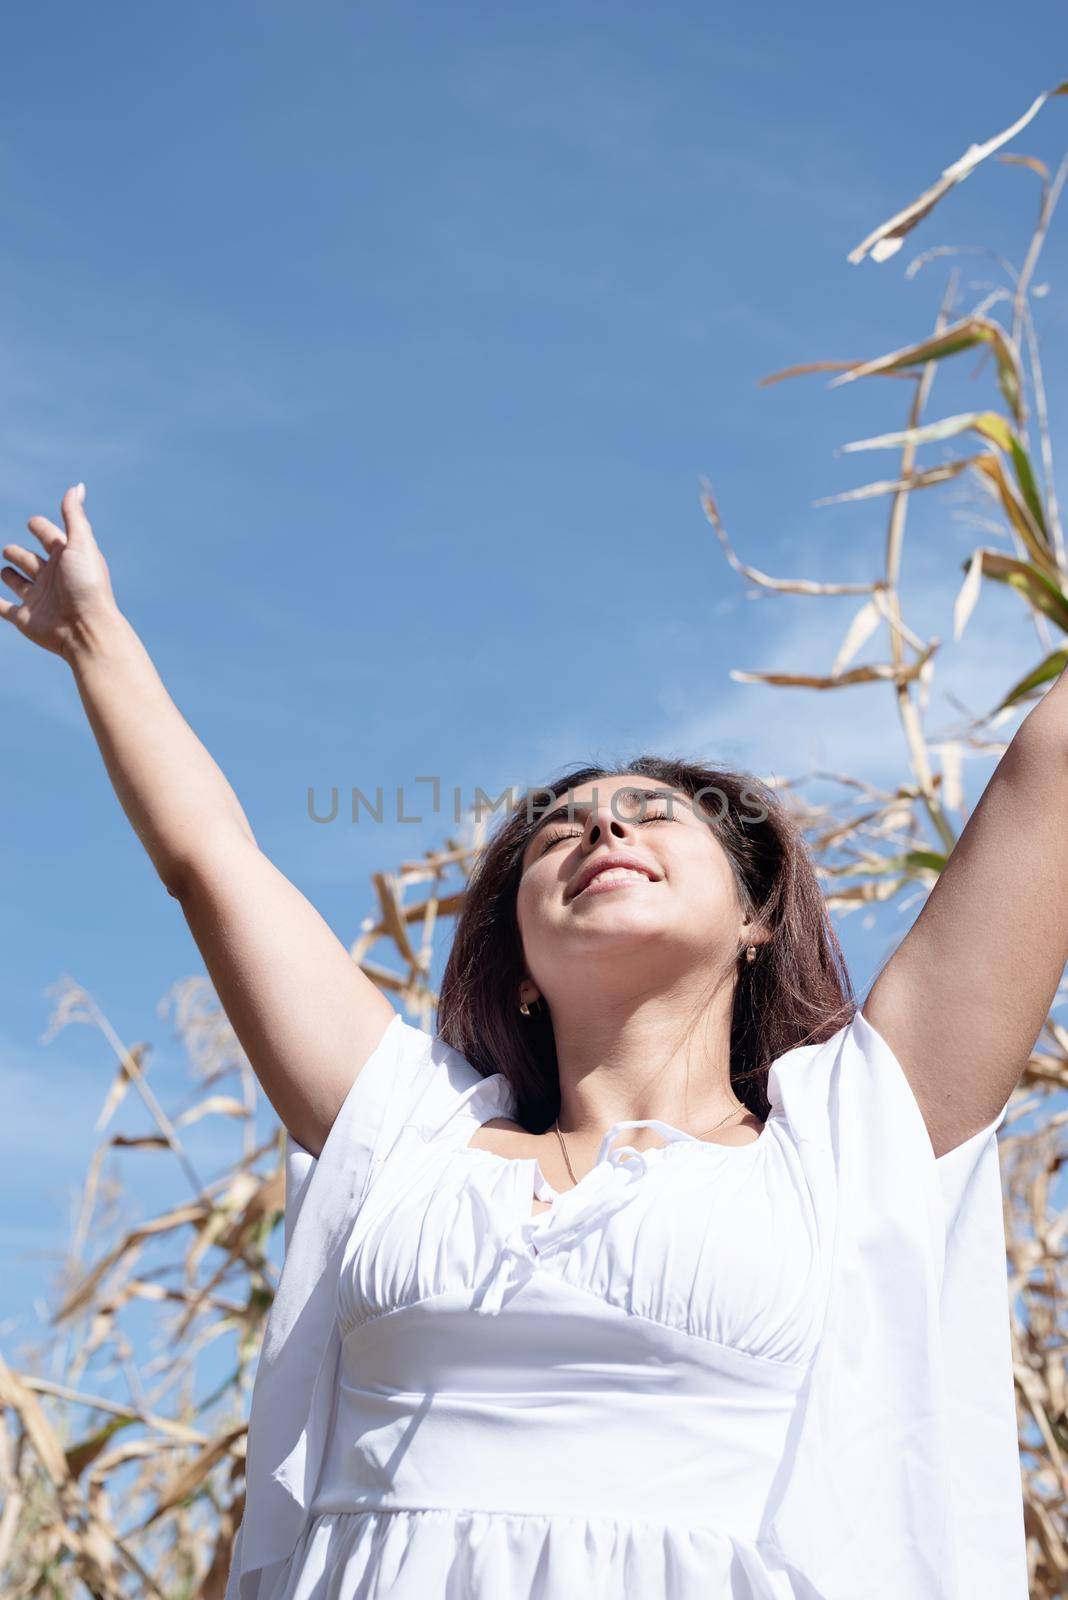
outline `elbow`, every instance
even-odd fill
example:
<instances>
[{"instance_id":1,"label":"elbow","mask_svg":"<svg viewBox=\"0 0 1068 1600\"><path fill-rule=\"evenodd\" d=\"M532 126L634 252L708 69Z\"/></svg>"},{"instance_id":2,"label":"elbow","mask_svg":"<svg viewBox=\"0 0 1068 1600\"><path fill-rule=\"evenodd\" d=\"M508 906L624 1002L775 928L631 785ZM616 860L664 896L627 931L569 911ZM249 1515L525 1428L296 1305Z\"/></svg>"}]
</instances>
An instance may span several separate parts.
<instances>
[{"instance_id":1,"label":"elbow","mask_svg":"<svg viewBox=\"0 0 1068 1600\"><path fill-rule=\"evenodd\" d=\"M188 890L188 873L178 865L165 868L161 868L159 872L160 879L168 894L180 902L184 900Z\"/></svg>"}]
</instances>

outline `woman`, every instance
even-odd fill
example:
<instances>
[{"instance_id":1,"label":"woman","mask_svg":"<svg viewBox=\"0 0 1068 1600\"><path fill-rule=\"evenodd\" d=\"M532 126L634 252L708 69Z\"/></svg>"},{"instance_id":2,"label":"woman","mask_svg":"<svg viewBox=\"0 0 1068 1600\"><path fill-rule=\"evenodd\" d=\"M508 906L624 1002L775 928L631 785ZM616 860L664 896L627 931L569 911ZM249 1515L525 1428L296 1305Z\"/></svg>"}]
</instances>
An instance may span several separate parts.
<instances>
[{"instance_id":1,"label":"woman","mask_svg":"<svg viewBox=\"0 0 1068 1600\"><path fill-rule=\"evenodd\" d=\"M78 487L62 499L63 528L40 516L27 523L45 553L5 545L3 614L25 637L68 661L118 796L168 890L179 902L234 1029L287 1131L286 1261L264 1339L249 1424L246 1513L235 1546L228 1600L488 1600L585 1595L776 1600L1007 1600L1027 1594L996 1130L1053 998L1068 952L1068 688L1063 677L1023 721L920 915L857 1010L808 854L773 794L752 777L651 758L574 772L516 806L480 857L441 988L437 1036L405 1023L305 900L261 853L235 794L175 708L116 599Z\"/></svg>"}]
</instances>

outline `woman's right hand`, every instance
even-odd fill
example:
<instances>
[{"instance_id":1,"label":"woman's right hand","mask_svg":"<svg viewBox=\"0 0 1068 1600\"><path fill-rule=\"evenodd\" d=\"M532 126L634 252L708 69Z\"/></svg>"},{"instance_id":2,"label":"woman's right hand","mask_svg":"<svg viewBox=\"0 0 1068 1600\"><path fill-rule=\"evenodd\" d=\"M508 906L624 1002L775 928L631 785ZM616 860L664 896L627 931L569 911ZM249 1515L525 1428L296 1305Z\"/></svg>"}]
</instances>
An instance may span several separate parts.
<instances>
[{"instance_id":1,"label":"woman's right hand","mask_svg":"<svg viewBox=\"0 0 1068 1600\"><path fill-rule=\"evenodd\" d=\"M26 524L45 550L44 557L15 544L4 545L2 553L11 563L0 568L1 581L19 597L16 602L0 597L0 616L13 623L24 636L45 649L64 656L98 617L113 616L117 610L108 568L84 511L84 484L67 490L60 505L66 532L45 517L34 515Z\"/></svg>"}]
</instances>

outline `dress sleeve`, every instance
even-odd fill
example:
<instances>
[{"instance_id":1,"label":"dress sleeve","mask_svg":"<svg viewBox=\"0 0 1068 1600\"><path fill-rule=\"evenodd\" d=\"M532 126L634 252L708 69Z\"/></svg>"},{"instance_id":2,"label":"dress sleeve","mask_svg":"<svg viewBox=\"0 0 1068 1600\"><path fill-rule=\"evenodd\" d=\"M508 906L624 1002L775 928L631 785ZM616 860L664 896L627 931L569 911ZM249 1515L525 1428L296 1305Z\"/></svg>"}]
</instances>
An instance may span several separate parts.
<instances>
[{"instance_id":1,"label":"dress sleeve","mask_svg":"<svg viewBox=\"0 0 1068 1600\"><path fill-rule=\"evenodd\" d=\"M378 1045L356 1076L328 1137L332 1159L339 1144L345 1147L346 1159L366 1169L364 1182L355 1200L354 1216L400 1134L406 1126L417 1124L429 1134L452 1113L466 1091L484 1079L460 1053L445 1044L440 1038L410 1024L398 1014L391 1019ZM285 1143L285 1197L284 1242L287 1255L310 1179L327 1154L326 1144L317 1160L287 1131Z\"/></svg>"},{"instance_id":2,"label":"dress sleeve","mask_svg":"<svg viewBox=\"0 0 1068 1600\"><path fill-rule=\"evenodd\" d=\"M858 1009L850 1022L824 1043L789 1051L772 1065L768 1101L785 1117L817 1206L826 1298L820 1342L770 1512L769 1543L804 1593L830 1600L897 1600L905 1594L928 1600L1026 1600L1027 1581L997 1129L1006 1111L962 1144L938 1159L904 1070L886 1041Z\"/></svg>"},{"instance_id":3,"label":"dress sleeve","mask_svg":"<svg viewBox=\"0 0 1068 1600\"><path fill-rule=\"evenodd\" d=\"M946 1243L954 1230L964 1199L982 1164L993 1141L996 1151L996 1133L1008 1110L1007 1102L997 1116L958 1146L936 1158L931 1147L932 1168L936 1172L941 1200ZM867 1018L859 1008L851 1025L857 1043L859 1069L886 1080L885 1089L893 1092L894 1098L908 1104L914 1114L910 1120L923 1122L922 1114L908 1078L895 1053L881 1034Z\"/></svg>"},{"instance_id":4,"label":"dress sleeve","mask_svg":"<svg viewBox=\"0 0 1068 1600\"><path fill-rule=\"evenodd\" d=\"M401 1132L414 1123L429 1137L449 1117L466 1092L483 1080L476 1068L438 1037L409 1024L398 1014L391 1019L376 1049L359 1070L317 1159L287 1134L283 1268L267 1321L252 1395L246 1452L246 1496L244 1516L235 1546L225 1600L260 1600L271 1593L280 1568L298 1540L316 1487L333 1411L340 1348L337 1312L338 1275L346 1241L366 1194Z\"/></svg>"}]
</instances>

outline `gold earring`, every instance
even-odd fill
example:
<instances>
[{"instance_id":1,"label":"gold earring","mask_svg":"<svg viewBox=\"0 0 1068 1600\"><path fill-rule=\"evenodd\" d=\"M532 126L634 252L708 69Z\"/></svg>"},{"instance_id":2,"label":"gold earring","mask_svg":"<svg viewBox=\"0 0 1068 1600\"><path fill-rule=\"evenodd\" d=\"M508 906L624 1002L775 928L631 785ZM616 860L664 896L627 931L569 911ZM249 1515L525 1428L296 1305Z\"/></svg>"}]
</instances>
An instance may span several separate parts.
<instances>
[{"instance_id":1,"label":"gold earring","mask_svg":"<svg viewBox=\"0 0 1068 1600\"><path fill-rule=\"evenodd\" d=\"M751 943L746 947L746 958L748 962L752 962L756 956L756 946Z\"/></svg>"},{"instance_id":2,"label":"gold earring","mask_svg":"<svg viewBox=\"0 0 1068 1600\"><path fill-rule=\"evenodd\" d=\"M530 1013L529 1005L524 1001L519 1004L519 1010L522 1015L528 1017Z\"/></svg>"}]
</instances>

